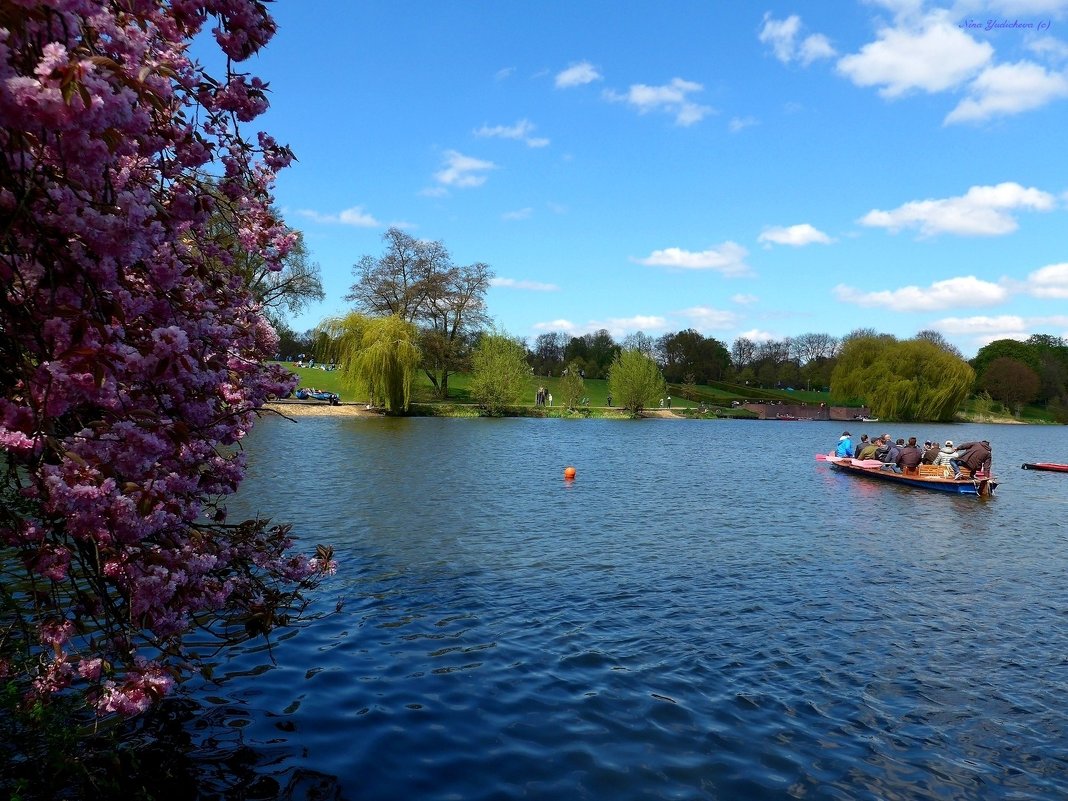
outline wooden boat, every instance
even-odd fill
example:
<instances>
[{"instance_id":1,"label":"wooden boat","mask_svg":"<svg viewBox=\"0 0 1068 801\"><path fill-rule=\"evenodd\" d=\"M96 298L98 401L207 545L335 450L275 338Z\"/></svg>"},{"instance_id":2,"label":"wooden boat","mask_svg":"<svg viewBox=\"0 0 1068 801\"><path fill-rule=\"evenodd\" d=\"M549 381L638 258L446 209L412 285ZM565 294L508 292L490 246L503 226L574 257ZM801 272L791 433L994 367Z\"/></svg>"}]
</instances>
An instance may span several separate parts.
<instances>
[{"instance_id":1,"label":"wooden boat","mask_svg":"<svg viewBox=\"0 0 1068 801\"><path fill-rule=\"evenodd\" d=\"M1022 469L1035 470L1053 471L1060 472L1068 472L1068 464L1050 463L1040 462L1042 463L1025 463L1022 465Z\"/></svg>"},{"instance_id":2,"label":"wooden boat","mask_svg":"<svg viewBox=\"0 0 1068 801\"><path fill-rule=\"evenodd\" d=\"M915 473L898 473L880 466L876 460L861 461L845 458L829 457L825 459L833 469L854 475L953 494L991 496L998 484L994 477L981 474L977 477L955 480L947 469L941 466L919 465Z\"/></svg>"},{"instance_id":3,"label":"wooden boat","mask_svg":"<svg viewBox=\"0 0 1068 801\"><path fill-rule=\"evenodd\" d=\"M786 421L797 421L799 420L798 416L785 414L780 414L775 415L777 420Z\"/></svg>"}]
</instances>

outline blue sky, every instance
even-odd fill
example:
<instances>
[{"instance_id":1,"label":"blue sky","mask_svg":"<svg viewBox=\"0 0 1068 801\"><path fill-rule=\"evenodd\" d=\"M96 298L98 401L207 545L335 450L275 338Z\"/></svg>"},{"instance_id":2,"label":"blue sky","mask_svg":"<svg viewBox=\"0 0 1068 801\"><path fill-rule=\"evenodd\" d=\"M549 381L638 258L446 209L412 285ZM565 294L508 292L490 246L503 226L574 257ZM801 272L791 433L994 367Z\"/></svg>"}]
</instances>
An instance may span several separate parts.
<instances>
[{"instance_id":1,"label":"blue sky","mask_svg":"<svg viewBox=\"0 0 1068 801\"><path fill-rule=\"evenodd\" d=\"M499 328L530 340L549 330L576 335L606 327L618 339L638 329L655 336L692 327L729 345L739 335L758 340L818 332L840 336L862 326L903 337L934 328L971 357L985 342L1039 332L1068 337L1068 0L932 3L920 0L808 3L586 1L490 2L279 0L272 7L280 32L247 69L271 82L271 110L256 123L296 150L298 161L280 176L276 201L321 266L327 300L291 322L300 331L349 308L343 298L353 281L352 267L364 254L382 255L385 228L398 225L417 238L443 241L456 263L487 262L497 275L487 305Z\"/></svg>"}]
</instances>

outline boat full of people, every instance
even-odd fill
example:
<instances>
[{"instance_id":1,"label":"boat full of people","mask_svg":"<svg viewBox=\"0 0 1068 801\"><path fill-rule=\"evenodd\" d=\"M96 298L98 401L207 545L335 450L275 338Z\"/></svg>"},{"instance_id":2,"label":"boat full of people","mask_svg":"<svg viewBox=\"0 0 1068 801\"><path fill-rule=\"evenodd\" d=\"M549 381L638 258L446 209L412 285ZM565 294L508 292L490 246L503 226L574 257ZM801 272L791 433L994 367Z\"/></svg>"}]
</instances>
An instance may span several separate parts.
<instances>
[{"instance_id":1,"label":"boat full of people","mask_svg":"<svg viewBox=\"0 0 1068 801\"><path fill-rule=\"evenodd\" d=\"M944 445L928 441L921 447L913 436L907 442L902 438L895 440L888 433L869 441L865 434L855 446L848 431L841 436L835 449L829 454L817 454L817 460L826 461L833 469L853 475L953 494L991 496L998 485L992 471L992 448L988 440L961 443L957 445L947 439Z\"/></svg>"}]
</instances>

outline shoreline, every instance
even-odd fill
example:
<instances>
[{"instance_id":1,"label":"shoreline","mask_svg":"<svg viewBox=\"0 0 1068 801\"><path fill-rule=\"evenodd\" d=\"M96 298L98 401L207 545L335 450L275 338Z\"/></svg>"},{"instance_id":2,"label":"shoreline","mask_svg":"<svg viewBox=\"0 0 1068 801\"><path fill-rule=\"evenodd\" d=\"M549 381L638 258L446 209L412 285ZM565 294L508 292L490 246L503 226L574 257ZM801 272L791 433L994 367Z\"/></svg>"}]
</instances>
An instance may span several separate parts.
<instances>
[{"instance_id":1,"label":"shoreline","mask_svg":"<svg viewBox=\"0 0 1068 801\"><path fill-rule=\"evenodd\" d=\"M386 417L384 412L375 408L370 409L363 403L341 403L335 406L322 402L285 399L268 402L263 408L267 413L275 413L288 418L313 417L347 417L380 418ZM676 420L709 419L730 420L730 417L701 417L678 414L675 410L661 409L647 409L642 413L642 418ZM994 418L996 419L957 419L954 423L976 423L992 425L1030 425L1020 420ZM560 414L520 414L512 416L551 419L561 419L571 416L560 407ZM477 414L462 414L422 415L416 414L411 417L430 416L471 417L481 416ZM840 424L844 421L832 420L828 421L806 421L809 422L834 422ZM627 415L620 414L618 419L630 419ZM600 419L613 419L609 416L601 415ZM612 407L598 407L605 411ZM763 422L782 422L774 420L767 420Z\"/></svg>"}]
</instances>

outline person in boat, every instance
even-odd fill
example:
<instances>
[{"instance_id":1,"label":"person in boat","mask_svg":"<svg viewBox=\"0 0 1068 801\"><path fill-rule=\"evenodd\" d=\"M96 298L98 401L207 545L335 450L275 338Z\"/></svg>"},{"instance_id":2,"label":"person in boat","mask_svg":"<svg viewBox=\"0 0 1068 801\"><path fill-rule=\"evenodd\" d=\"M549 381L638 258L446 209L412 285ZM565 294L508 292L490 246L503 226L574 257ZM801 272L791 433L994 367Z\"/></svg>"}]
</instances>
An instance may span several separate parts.
<instances>
[{"instance_id":1,"label":"person in boat","mask_svg":"<svg viewBox=\"0 0 1068 801\"><path fill-rule=\"evenodd\" d=\"M896 444L889 434L883 434L882 443L876 453L876 457L886 465L895 465L901 448ZM903 439L900 443L903 444Z\"/></svg>"},{"instance_id":2,"label":"person in boat","mask_svg":"<svg viewBox=\"0 0 1068 801\"><path fill-rule=\"evenodd\" d=\"M862 434L859 442L855 445L853 453L853 458L861 458L859 455L862 450L869 444L869 436L866 434Z\"/></svg>"},{"instance_id":3,"label":"person in boat","mask_svg":"<svg viewBox=\"0 0 1068 801\"><path fill-rule=\"evenodd\" d=\"M929 465L933 465L940 451L940 448L937 442L925 441L923 449L923 455L921 463Z\"/></svg>"},{"instance_id":4,"label":"person in boat","mask_svg":"<svg viewBox=\"0 0 1068 801\"><path fill-rule=\"evenodd\" d=\"M916 437L910 437L907 444L900 449L898 458L896 464L900 471L907 472L915 472L923 457L923 452L917 444Z\"/></svg>"},{"instance_id":5,"label":"person in boat","mask_svg":"<svg viewBox=\"0 0 1068 801\"><path fill-rule=\"evenodd\" d=\"M834 456L842 458L851 458L853 455L853 447L851 437L849 431L844 431L834 451Z\"/></svg>"},{"instance_id":6,"label":"person in boat","mask_svg":"<svg viewBox=\"0 0 1068 801\"><path fill-rule=\"evenodd\" d=\"M858 452L856 458L860 460L868 460L877 458L876 453L882 441L881 438L876 438L875 440L867 442Z\"/></svg>"},{"instance_id":7,"label":"person in boat","mask_svg":"<svg viewBox=\"0 0 1068 801\"><path fill-rule=\"evenodd\" d=\"M983 472L989 475L992 459L992 449L988 440L961 443L958 447L958 455L950 460L950 465L954 470L956 480L960 480L962 476L961 467L967 467L973 476L977 473Z\"/></svg>"},{"instance_id":8,"label":"person in boat","mask_svg":"<svg viewBox=\"0 0 1068 801\"><path fill-rule=\"evenodd\" d=\"M952 440L946 440L935 459L933 464L937 466L948 466L957 453L957 449L954 445Z\"/></svg>"}]
</instances>

